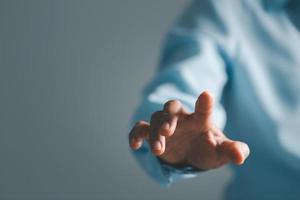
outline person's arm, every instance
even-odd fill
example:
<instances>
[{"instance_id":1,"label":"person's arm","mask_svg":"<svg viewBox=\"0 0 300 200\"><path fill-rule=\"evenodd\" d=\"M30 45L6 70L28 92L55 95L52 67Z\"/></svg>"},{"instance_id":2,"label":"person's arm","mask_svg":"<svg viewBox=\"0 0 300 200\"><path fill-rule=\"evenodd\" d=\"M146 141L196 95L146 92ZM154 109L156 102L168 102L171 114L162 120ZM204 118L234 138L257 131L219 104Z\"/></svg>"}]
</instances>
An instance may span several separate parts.
<instances>
[{"instance_id":1,"label":"person's arm","mask_svg":"<svg viewBox=\"0 0 300 200\"><path fill-rule=\"evenodd\" d=\"M168 34L165 45L159 69L154 78L146 88L143 94L143 99L132 120L132 125L138 121L143 120L137 126L144 126L145 130L150 127L144 122L150 122L153 117L153 113L163 110L164 104L170 100L178 100L184 108L184 116L197 116L197 105L194 109L197 98L202 91L207 90L213 95L215 99L213 109L211 113L207 118L211 118L213 123L219 130L223 130L226 120L226 116L223 108L220 102L223 90L228 78L225 54L228 49L223 49L223 45L227 43L230 47L225 25L220 19L215 6L207 1L203 1L199 2L195 1L186 11L179 21ZM164 156L158 157L159 153L155 156L148 143L144 142L133 154L141 165L150 176L163 185L168 185L173 182L178 180L195 176L198 171L189 162L182 166L173 165L161 160ZM198 101L206 101L199 98ZM195 110L194 114L188 114Z\"/></svg>"}]
</instances>

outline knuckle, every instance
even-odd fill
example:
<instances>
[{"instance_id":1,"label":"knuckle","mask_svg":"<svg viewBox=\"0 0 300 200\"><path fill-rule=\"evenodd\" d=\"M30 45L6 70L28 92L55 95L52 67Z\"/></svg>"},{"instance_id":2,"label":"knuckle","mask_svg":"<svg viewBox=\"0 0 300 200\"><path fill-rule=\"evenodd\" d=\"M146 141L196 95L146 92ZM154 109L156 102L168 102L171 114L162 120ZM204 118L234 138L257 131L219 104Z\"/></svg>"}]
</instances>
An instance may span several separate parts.
<instances>
[{"instance_id":1,"label":"knuckle","mask_svg":"<svg viewBox=\"0 0 300 200\"><path fill-rule=\"evenodd\" d=\"M202 134L203 137L208 138L213 138L213 133L210 131L204 131Z\"/></svg>"},{"instance_id":2,"label":"knuckle","mask_svg":"<svg viewBox=\"0 0 300 200\"><path fill-rule=\"evenodd\" d=\"M208 131L203 133L202 132L201 136L203 140L206 144L214 146L216 145L216 141L214 137L212 132Z\"/></svg>"}]
</instances>

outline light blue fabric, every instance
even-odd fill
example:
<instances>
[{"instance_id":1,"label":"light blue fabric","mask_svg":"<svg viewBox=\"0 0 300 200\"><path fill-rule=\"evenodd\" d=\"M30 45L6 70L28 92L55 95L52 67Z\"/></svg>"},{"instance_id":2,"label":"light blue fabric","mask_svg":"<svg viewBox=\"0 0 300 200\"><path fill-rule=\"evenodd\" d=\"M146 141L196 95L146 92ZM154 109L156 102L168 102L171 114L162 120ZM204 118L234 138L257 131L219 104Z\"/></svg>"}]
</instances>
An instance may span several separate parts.
<instances>
[{"instance_id":1,"label":"light blue fabric","mask_svg":"<svg viewBox=\"0 0 300 200\"><path fill-rule=\"evenodd\" d=\"M234 171L234 178L227 188L225 195L227 199L233 200L240 199L246 200L279 199L291 200L300 198L300 37L299 28L300 16L299 1L289 2L285 0L196 0L191 3L173 26L166 38L158 71L153 79L144 90L143 99L133 118L132 122L143 119L149 121L152 112L162 109L164 103L170 99L178 99L192 112L197 96L204 90L210 90L215 97L214 123L232 139L244 141L248 144L251 150L251 155L243 166L231 166ZM151 153L146 143L141 149L133 153L148 174L163 185L168 185L179 180L189 178L198 174L183 170L174 170L170 167L163 166Z\"/></svg>"}]
</instances>

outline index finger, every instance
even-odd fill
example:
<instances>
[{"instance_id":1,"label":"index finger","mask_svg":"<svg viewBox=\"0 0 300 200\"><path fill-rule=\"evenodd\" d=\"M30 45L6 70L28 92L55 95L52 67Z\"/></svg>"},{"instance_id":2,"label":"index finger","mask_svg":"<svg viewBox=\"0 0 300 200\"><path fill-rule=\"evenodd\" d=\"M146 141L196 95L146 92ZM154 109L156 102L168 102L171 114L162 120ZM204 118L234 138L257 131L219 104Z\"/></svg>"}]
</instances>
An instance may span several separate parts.
<instances>
[{"instance_id":1,"label":"index finger","mask_svg":"<svg viewBox=\"0 0 300 200\"><path fill-rule=\"evenodd\" d=\"M204 131L209 129L211 125L211 116L212 116L214 100L212 95L210 92L206 91L205 91L201 93L197 100L195 104L195 114L197 117L197 119L203 128Z\"/></svg>"}]
</instances>

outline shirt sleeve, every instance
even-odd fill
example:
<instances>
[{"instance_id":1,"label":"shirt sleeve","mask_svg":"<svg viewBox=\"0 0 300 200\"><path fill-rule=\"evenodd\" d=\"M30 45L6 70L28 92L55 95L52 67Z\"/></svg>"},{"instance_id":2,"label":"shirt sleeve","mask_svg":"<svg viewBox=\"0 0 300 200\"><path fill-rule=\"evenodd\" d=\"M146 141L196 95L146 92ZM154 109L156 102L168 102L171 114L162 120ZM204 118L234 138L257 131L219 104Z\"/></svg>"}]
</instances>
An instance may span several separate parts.
<instances>
[{"instance_id":1,"label":"shirt sleeve","mask_svg":"<svg viewBox=\"0 0 300 200\"><path fill-rule=\"evenodd\" d=\"M158 70L154 77L144 90L142 100L132 119L132 125L139 120L144 120L149 122L152 113L162 109L165 102L172 99L178 99L189 111L193 112L195 102L199 94L204 90L208 90L214 95L215 101L213 116L213 121L220 129L224 128L226 117L224 110L220 102L224 86L228 80L225 55L225 51L222 47L222 41L225 41L226 32L217 12L217 8L207 0L207 3L195 1L183 14L172 28L166 38ZM184 179L197 176L198 171L193 169L189 166L181 169L177 169L160 161L157 157L152 154L148 144L145 141L140 149L132 152L136 159L149 176L164 186L168 186L172 183Z\"/></svg>"}]
</instances>

